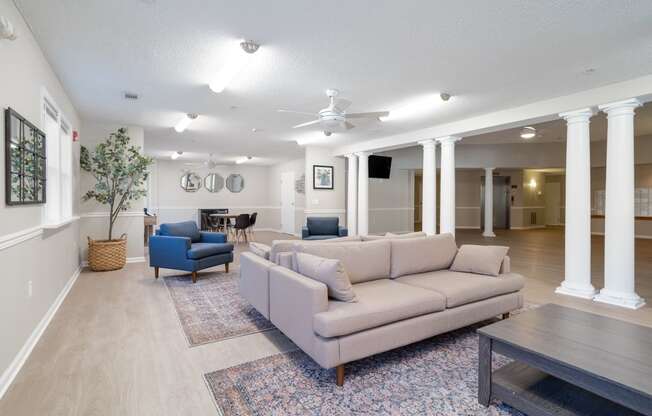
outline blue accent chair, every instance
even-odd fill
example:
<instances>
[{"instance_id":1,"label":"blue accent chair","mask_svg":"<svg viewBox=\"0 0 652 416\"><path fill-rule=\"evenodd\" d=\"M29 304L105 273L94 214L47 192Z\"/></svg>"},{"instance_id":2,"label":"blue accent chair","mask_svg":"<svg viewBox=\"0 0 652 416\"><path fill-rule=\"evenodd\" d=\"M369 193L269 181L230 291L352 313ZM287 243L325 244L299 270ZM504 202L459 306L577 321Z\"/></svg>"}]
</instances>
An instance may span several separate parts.
<instances>
[{"instance_id":1,"label":"blue accent chair","mask_svg":"<svg viewBox=\"0 0 652 416\"><path fill-rule=\"evenodd\" d=\"M177 223L161 224L155 235L149 238L149 255L150 267L155 267L155 277L158 278L160 267L171 269L182 270L191 272L193 284L197 279L197 271L223 264L228 274L229 268L229 263L233 261L233 244L227 243L226 235L222 233L200 231L194 221L188 221Z\"/></svg>"},{"instance_id":2,"label":"blue accent chair","mask_svg":"<svg viewBox=\"0 0 652 416\"><path fill-rule=\"evenodd\" d=\"M339 225L339 217L307 217L307 225L302 227L302 240L322 240L348 236L348 229Z\"/></svg>"}]
</instances>

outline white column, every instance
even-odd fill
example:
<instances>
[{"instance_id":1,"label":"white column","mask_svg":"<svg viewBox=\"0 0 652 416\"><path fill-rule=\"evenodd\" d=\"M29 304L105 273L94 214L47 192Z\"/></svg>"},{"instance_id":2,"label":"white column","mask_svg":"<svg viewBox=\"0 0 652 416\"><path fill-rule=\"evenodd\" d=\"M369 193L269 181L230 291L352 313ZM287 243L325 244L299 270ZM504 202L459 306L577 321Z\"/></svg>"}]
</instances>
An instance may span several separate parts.
<instances>
[{"instance_id":1,"label":"white column","mask_svg":"<svg viewBox=\"0 0 652 416\"><path fill-rule=\"evenodd\" d=\"M634 309L642 307L646 301L635 293L635 210L634 193L635 189L634 174L634 110L642 104L636 99L627 100L600 106L600 110L606 112L608 121L606 179L605 224L605 262L604 266L605 286L594 299L597 301Z\"/></svg>"},{"instance_id":2,"label":"white column","mask_svg":"<svg viewBox=\"0 0 652 416\"><path fill-rule=\"evenodd\" d=\"M347 154L346 157L348 161L347 192L347 221L348 235L353 236L357 235L357 215L358 195L357 182L358 169L357 156L354 154Z\"/></svg>"},{"instance_id":3,"label":"white column","mask_svg":"<svg viewBox=\"0 0 652 416\"><path fill-rule=\"evenodd\" d=\"M564 280L554 292L562 294L591 299L595 296L596 292L591 283L591 187L590 142L589 121L594 112L589 108L559 114L567 123L565 184L566 182L565 201L565 275Z\"/></svg>"},{"instance_id":4,"label":"white column","mask_svg":"<svg viewBox=\"0 0 652 416\"><path fill-rule=\"evenodd\" d=\"M372 153L368 152L360 152L355 154L359 157L358 166L358 235L368 235L368 214L369 216L368 207L368 156Z\"/></svg>"},{"instance_id":5,"label":"white column","mask_svg":"<svg viewBox=\"0 0 652 416\"><path fill-rule=\"evenodd\" d=\"M462 139L452 136L442 137L436 140L441 143L441 185L440 208L440 233L450 233L455 234L455 142Z\"/></svg>"},{"instance_id":6,"label":"white column","mask_svg":"<svg viewBox=\"0 0 652 416\"><path fill-rule=\"evenodd\" d=\"M426 140L418 143L423 147L422 206L422 231L429 235L436 235L436 144L435 140Z\"/></svg>"},{"instance_id":7,"label":"white column","mask_svg":"<svg viewBox=\"0 0 652 416\"><path fill-rule=\"evenodd\" d=\"M484 199L484 228L483 237L495 237L493 230L493 172L494 168L485 168L485 176Z\"/></svg>"}]
</instances>

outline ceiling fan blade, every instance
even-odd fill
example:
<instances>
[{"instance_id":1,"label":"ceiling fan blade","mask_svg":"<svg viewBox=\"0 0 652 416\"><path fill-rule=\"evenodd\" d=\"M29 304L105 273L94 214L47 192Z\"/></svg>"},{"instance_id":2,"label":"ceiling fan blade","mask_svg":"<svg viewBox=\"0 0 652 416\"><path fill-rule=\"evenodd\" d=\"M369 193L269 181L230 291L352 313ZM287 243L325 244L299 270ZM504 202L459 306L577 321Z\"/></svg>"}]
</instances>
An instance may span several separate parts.
<instances>
[{"instance_id":1,"label":"ceiling fan blade","mask_svg":"<svg viewBox=\"0 0 652 416\"><path fill-rule=\"evenodd\" d=\"M351 101L344 99L338 99L336 100L335 101L335 106L338 110L343 111L344 111L352 104Z\"/></svg>"},{"instance_id":2,"label":"ceiling fan blade","mask_svg":"<svg viewBox=\"0 0 652 416\"><path fill-rule=\"evenodd\" d=\"M284 113L300 114L307 115L315 116L318 114L314 113L306 112L290 110L282 109L278 109L277 112Z\"/></svg>"},{"instance_id":3,"label":"ceiling fan blade","mask_svg":"<svg viewBox=\"0 0 652 416\"><path fill-rule=\"evenodd\" d=\"M347 121L345 121L344 124L345 129L347 130L351 129L355 127L356 126L351 123Z\"/></svg>"},{"instance_id":4,"label":"ceiling fan blade","mask_svg":"<svg viewBox=\"0 0 652 416\"><path fill-rule=\"evenodd\" d=\"M364 118L376 118L385 117L389 115L389 111L385 111L381 112L377 112L355 113L349 113L345 114L345 118L347 119Z\"/></svg>"},{"instance_id":5,"label":"ceiling fan blade","mask_svg":"<svg viewBox=\"0 0 652 416\"><path fill-rule=\"evenodd\" d=\"M292 128L298 128L312 125L320 123L320 121L319 119L293 126Z\"/></svg>"}]
</instances>

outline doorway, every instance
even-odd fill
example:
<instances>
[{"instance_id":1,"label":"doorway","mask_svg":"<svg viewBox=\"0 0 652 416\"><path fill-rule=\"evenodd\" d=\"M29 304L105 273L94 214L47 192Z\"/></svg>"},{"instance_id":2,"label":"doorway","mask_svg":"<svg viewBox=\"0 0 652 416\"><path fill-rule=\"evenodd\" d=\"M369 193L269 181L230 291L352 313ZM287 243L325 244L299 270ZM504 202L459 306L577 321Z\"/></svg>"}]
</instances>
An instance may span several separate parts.
<instances>
[{"instance_id":1,"label":"doorway","mask_svg":"<svg viewBox=\"0 0 652 416\"><path fill-rule=\"evenodd\" d=\"M544 188L546 221L546 225L561 225L561 182L546 182Z\"/></svg>"},{"instance_id":2,"label":"doorway","mask_svg":"<svg viewBox=\"0 0 652 416\"><path fill-rule=\"evenodd\" d=\"M510 229L510 211L509 206L511 178L508 176L493 176L493 229ZM484 229L484 216L485 194L485 177L481 176L481 229Z\"/></svg>"},{"instance_id":3,"label":"doorway","mask_svg":"<svg viewBox=\"0 0 652 416\"><path fill-rule=\"evenodd\" d=\"M295 177L294 172L290 171L291 172L282 172L281 177L281 232L289 234L295 234Z\"/></svg>"}]
</instances>

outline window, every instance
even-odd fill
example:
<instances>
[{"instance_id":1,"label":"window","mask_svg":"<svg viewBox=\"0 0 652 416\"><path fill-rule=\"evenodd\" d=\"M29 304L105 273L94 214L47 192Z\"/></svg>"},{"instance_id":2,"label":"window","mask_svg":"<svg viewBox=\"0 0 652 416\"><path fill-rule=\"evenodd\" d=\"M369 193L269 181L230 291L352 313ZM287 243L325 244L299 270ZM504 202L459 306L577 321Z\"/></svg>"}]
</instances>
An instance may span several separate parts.
<instances>
[{"instance_id":1,"label":"window","mask_svg":"<svg viewBox=\"0 0 652 416\"><path fill-rule=\"evenodd\" d=\"M43 129L46 135L46 172L47 177L46 186L47 193L44 214L44 221L46 225L56 225L70 220L72 216L72 133L70 125L65 119L45 90L42 99L43 106L42 111Z\"/></svg>"}]
</instances>

